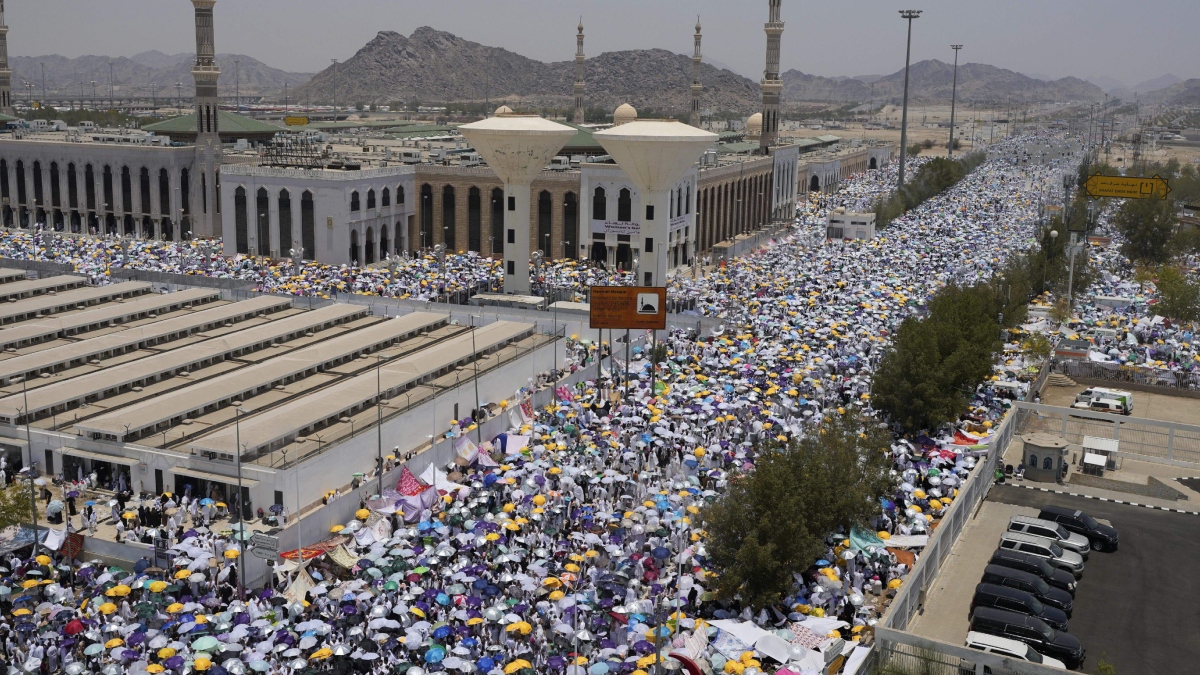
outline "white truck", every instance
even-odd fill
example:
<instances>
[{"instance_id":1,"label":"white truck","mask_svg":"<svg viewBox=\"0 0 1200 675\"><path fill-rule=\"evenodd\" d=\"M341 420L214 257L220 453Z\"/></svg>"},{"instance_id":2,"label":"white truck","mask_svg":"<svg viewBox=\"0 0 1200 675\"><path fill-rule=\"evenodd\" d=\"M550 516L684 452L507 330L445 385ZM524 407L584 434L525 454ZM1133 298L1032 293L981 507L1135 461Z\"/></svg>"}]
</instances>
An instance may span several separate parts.
<instances>
[{"instance_id":1,"label":"white truck","mask_svg":"<svg viewBox=\"0 0 1200 675\"><path fill-rule=\"evenodd\" d=\"M1089 387L1078 394L1072 407L1076 409L1093 410L1099 412L1119 413L1125 415L1131 415L1133 411L1133 396L1131 392L1100 387Z\"/></svg>"}]
</instances>

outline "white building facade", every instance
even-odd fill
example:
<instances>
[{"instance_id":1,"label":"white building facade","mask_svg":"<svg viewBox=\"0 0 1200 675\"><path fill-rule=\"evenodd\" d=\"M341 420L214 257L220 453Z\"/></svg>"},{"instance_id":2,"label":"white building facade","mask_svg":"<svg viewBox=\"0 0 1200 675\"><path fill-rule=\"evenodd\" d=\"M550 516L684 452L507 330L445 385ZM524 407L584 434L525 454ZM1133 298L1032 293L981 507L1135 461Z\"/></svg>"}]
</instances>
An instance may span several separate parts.
<instances>
[{"instance_id":1,"label":"white building facade","mask_svg":"<svg viewBox=\"0 0 1200 675\"><path fill-rule=\"evenodd\" d=\"M413 248L408 240L411 223L416 214L415 169L411 165L357 170L304 169L233 165L224 167L222 191L223 254L231 257L239 254L274 258L291 257L293 251L304 259L335 265L369 265Z\"/></svg>"}]
</instances>

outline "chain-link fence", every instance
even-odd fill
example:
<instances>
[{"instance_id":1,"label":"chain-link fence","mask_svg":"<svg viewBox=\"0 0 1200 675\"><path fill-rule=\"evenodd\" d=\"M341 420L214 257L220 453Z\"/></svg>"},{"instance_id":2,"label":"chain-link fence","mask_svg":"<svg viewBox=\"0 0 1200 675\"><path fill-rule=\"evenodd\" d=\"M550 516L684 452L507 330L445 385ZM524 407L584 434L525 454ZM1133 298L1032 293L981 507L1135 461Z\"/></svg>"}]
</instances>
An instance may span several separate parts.
<instances>
[{"instance_id":1,"label":"chain-link fence","mask_svg":"<svg viewBox=\"0 0 1200 675\"><path fill-rule=\"evenodd\" d=\"M1067 375L1073 378L1099 380L1125 385L1133 385L1139 388L1150 388L1149 391L1159 390L1168 395L1176 395L1181 391L1200 393L1200 371L1182 372L1086 361L1064 361L1056 365L1056 371Z\"/></svg>"}]
</instances>

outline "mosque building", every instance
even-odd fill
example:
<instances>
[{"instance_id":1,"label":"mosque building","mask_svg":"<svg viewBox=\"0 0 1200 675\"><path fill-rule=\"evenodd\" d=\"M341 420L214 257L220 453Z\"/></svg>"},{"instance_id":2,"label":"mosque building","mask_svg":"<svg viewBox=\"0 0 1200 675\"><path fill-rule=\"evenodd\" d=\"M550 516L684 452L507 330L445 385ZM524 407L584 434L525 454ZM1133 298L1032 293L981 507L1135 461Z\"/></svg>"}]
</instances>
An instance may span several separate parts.
<instances>
[{"instance_id":1,"label":"mosque building","mask_svg":"<svg viewBox=\"0 0 1200 675\"><path fill-rule=\"evenodd\" d=\"M330 264L378 264L387 257L436 249L502 256L505 240L502 182L451 127L429 128L427 135L403 128L396 143L344 128L322 133L291 131L218 108L213 16L216 0L192 0L196 22L195 112L132 130L71 129L52 131L18 127L7 137L0 135L0 191L3 225L178 241L191 237L221 237L226 256L300 257ZM745 133L727 132L673 188L667 244L645 240L637 214L645 213L640 192L592 135L608 125L584 124L586 91L583 22L577 26L576 72L570 125L578 131L532 185L529 232L530 248L548 258L584 259L632 270L650 255L666 257L668 270L728 254L739 237L791 220L804 190L832 190L840 179L890 161L891 147L843 143L836 137L780 142L778 82L781 0L770 0L762 111L750 117ZM701 124L701 24L695 26L692 78L688 121ZM3 4L0 0L0 114L8 110L9 86ZM334 162L319 153L275 152L279 148L310 147L319 141L345 160ZM638 120L638 111L626 102L613 111L612 126ZM511 105L501 105L494 114L513 114Z\"/></svg>"}]
</instances>

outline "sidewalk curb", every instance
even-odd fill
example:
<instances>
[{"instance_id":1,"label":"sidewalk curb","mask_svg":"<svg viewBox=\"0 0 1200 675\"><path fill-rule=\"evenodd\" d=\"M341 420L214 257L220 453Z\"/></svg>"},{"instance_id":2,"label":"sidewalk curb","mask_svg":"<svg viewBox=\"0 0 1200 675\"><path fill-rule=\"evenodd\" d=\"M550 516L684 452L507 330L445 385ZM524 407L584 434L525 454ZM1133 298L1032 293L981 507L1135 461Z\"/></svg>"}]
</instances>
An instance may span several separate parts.
<instances>
[{"instance_id":1,"label":"sidewalk curb","mask_svg":"<svg viewBox=\"0 0 1200 675\"><path fill-rule=\"evenodd\" d=\"M1169 512L1200 516L1200 511L1192 511L1165 507L1102 497L1080 493L1057 490L1027 485L1021 485L1010 483L1005 483L1005 485L1013 487L1064 495L1086 498L1100 501L1141 507Z\"/></svg>"}]
</instances>

